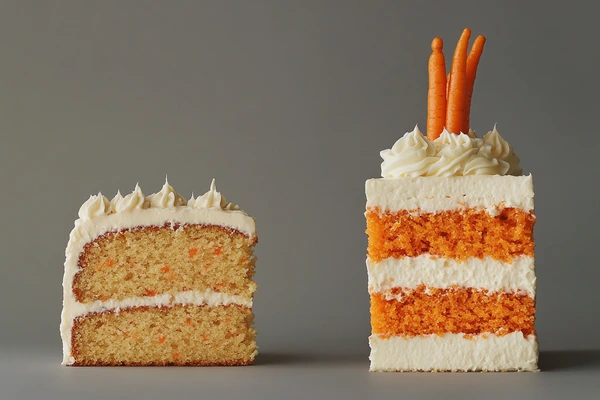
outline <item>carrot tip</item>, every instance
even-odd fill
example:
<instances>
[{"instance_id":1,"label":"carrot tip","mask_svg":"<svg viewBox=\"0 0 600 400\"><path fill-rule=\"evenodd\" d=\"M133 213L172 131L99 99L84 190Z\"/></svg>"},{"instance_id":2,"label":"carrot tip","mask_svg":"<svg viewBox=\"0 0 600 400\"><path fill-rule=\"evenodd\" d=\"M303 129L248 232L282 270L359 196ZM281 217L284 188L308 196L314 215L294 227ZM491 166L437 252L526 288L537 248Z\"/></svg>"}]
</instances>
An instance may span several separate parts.
<instances>
[{"instance_id":1,"label":"carrot tip","mask_svg":"<svg viewBox=\"0 0 600 400\"><path fill-rule=\"evenodd\" d=\"M439 37L435 37L432 42L431 47L433 51L439 51L443 50L443 40Z\"/></svg>"}]
</instances>

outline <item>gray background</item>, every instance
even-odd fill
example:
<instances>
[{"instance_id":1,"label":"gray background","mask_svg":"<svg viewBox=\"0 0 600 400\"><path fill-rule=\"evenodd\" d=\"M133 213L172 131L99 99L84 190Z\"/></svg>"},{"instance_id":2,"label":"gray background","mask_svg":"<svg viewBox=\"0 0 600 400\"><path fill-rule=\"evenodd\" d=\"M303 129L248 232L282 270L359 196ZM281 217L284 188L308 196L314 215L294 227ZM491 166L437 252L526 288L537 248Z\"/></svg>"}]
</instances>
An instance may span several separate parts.
<instances>
[{"instance_id":1,"label":"gray background","mask_svg":"<svg viewBox=\"0 0 600 400\"><path fill-rule=\"evenodd\" d=\"M599 91L598 9L575 2L454 1L450 2L350 1L47 1L1 1L0 6L0 180L2 187L1 227L0 342L5 354L0 359L0 390L17 396L38 386L25 385L21 372L30 371L48 393L60 394L76 383L80 392L110 381L115 390L141 390L142 382L151 382L150 394L158 396L172 384L204 382L206 393L232 394L242 386L219 386L232 374L265 395L288 389L301 398L303 382L322 395L343 389L360 397L377 384L391 393L503 389L541 395L573 387L595 390L591 377L599 372L600 333L597 293L600 257L597 249L598 203ZM379 176L380 152L417 123L424 129L426 116L427 64L432 37L443 36L448 59L464 26L488 37L475 88L471 125L482 135L497 122L501 134L512 143L526 172L533 172L536 191L536 259L538 278L538 336L547 368L560 374L491 375L421 376L366 374L369 331L365 260L364 180ZM257 219L260 237L255 312L263 361L249 369L175 371L160 375L147 369L119 370L120 382L109 369L60 369L59 320L64 249L78 209L91 193L128 193L138 181L146 195L159 190L167 173L171 184L185 196L204 193L214 176L221 191ZM256 386L267 376L279 377L260 389Z\"/></svg>"}]
</instances>

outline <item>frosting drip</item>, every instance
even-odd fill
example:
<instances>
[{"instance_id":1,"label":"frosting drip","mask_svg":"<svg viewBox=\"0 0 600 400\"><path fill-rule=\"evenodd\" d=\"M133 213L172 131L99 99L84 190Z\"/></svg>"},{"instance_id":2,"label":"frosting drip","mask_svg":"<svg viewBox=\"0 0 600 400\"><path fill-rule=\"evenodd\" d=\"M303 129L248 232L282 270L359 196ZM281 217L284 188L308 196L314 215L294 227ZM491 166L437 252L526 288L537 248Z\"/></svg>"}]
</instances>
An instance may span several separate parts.
<instances>
[{"instance_id":1,"label":"frosting drip","mask_svg":"<svg viewBox=\"0 0 600 400\"><path fill-rule=\"evenodd\" d=\"M482 138L478 138L472 130L467 134L451 134L446 130L436 139L430 142L416 126L412 132L408 132L394 144L391 149L384 150L380 153L383 160L381 165L382 177L387 178L430 176L494 175L522 175L519 158L514 152L511 145L501 137L496 127Z\"/></svg>"}]
</instances>

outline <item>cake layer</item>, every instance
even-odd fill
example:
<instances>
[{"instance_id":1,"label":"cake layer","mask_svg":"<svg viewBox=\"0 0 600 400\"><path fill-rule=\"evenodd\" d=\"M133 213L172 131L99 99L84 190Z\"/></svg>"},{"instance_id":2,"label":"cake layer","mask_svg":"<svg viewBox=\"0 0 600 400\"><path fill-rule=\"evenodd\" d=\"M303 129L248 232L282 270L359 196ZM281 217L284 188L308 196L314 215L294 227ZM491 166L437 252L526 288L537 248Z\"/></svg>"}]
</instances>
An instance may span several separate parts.
<instances>
[{"instance_id":1,"label":"cake layer","mask_svg":"<svg viewBox=\"0 0 600 400\"><path fill-rule=\"evenodd\" d=\"M172 307L137 307L124 310L90 314L77 318L73 327L72 344L73 365L221 365L246 365L252 363L257 351L255 340L255 330L251 327L253 318L252 309L237 305L218 306L176 305Z\"/></svg>"},{"instance_id":2,"label":"cake layer","mask_svg":"<svg viewBox=\"0 0 600 400\"><path fill-rule=\"evenodd\" d=\"M153 296L134 297L121 300L116 300L98 301L86 303L81 303L74 301L65 302L62 313L60 329L63 342L63 364L70 364L74 361L70 359L72 339L72 331L75 321L79 318L91 314L98 314L108 312L115 312L119 313L125 310L137 308L160 307L185 306L191 305L215 307L232 305L236 305L247 308L251 311L252 303L252 299L220 293L208 291L203 292L191 291L186 291L173 294L165 294Z\"/></svg>"},{"instance_id":3,"label":"cake layer","mask_svg":"<svg viewBox=\"0 0 600 400\"><path fill-rule=\"evenodd\" d=\"M415 289L391 289L385 292L371 294L371 321L372 333L384 336L413 336L450 333L463 333L473 335L484 333L490 333L501 335L521 330L525 335L535 334L534 322L535 318L535 299L525 294L501 291L492 292L470 288L456 288L442 289L422 286Z\"/></svg>"},{"instance_id":4,"label":"cake layer","mask_svg":"<svg viewBox=\"0 0 600 400\"><path fill-rule=\"evenodd\" d=\"M72 284L72 290L76 301L84 303L96 301L119 300L133 297L150 296L167 293L171 294L191 290L203 292L207 290L250 298L256 289L256 285L253 280L255 259L252 252L257 238L248 236L236 230L214 225L172 225L168 224L160 227L150 226L133 228L107 233L86 244L79 256L78 269Z\"/></svg>"},{"instance_id":5,"label":"cake layer","mask_svg":"<svg viewBox=\"0 0 600 400\"><path fill-rule=\"evenodd\" d=\"M416 257L388 258L376 263L367 258L369 293L384 292L396 287L401 287L407 289L414 289L422 285L438 288L450 288L454 286L482 288L492 291L518 291L526 293L533 298L535 294L536 280L534 262L534 258L529 256L521 256L514 258L512 264L496 260L488 256L482 259L476 258L469 258L463 262L458 262L452 259L438 258L425 254Z\"/></svg>"},{"instance_id":6,"label":"cake layer","mask_svg":"<svg viewBox=\"0 0 600 400\"><path fill-rule=\"evenodd\" d=\"M462 334L429 335L409 338L397 337L382 338L377 335L372 335L369 339L371 350L370 358L371 362L370 371L537 371L538 353L538 347L535 335L524 336L522 332L514 332L506 335L500 336L488 334L466 337Z\"/></svg>"},{"instance_id":7,"label":"cake layer","mask_svg":"<svg viewBox=\"0 0 600 400\"><path fill-rule=\"evenodd\" d=\"M424 177L387 179L370 179L366 181L367 208L378 208L384 211L410 210L428 213L469 208L482 209L493 215L497 214L501 208L515 208L528 212L532 211L534 204L533 200L534 196L532 176L470 175L472 176Z\"/></svg>"},{"instance_id":8,"label":"cake layer","mask_svg":"<svg viewBox=\"0 0 600 400\"><path fill-rule=\"evenodd\" d=\"M534 250L533 231L535 220L535 214L516 208L504 208L498 215L493 216L484 210L469 209L416 214L406 210L396 211L383 211L378 208L370 208L366 211L368 242L368 257L376 262L389 258L416 257L423 254L459 260L465 260L471 257L482 258L488 256L496 260L511 262L513 258L524 255L533 257Z\"/></svg>"}]
</instances>

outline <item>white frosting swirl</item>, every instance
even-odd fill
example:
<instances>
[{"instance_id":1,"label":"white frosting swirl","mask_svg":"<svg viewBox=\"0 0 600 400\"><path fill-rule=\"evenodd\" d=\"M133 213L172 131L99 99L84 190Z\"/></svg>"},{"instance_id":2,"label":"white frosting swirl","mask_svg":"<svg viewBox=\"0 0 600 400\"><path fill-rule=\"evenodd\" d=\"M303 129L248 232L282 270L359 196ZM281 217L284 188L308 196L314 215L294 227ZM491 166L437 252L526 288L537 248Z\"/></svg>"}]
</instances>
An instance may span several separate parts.
<instances>
[{"instance_id":1,"label":"white frosting swirl","mask_svg":"<svg viewBox=\"0 0 600 400\"><path fill-rule=\"evenodd\" d=\"M148 207L145 197L138 183L136 186L133 191L133 192L127 195L118 202L116 206L116 212L123 212L132 211L138 209L143 209Z\"/></svg>"},{"instance_id":2,"label":"white frosting swirl","mask_svg":"<svg viewBox=\"0 0 600 400\"><path fill-rule=\"evenodd\" d=\"M105 196L100 193L97 195L92 195L80 208L78 213L79 217L83 220L88 220L98 216L105 215L108 211L110 206L110 202Z\"/></svg>"},{"instance_id":3,"label":"white frosting swirl","mask_svg":"<svg viewBox=\"0 0 600 400\"><path fill-rule=\"evenodd\" d=\"M195 199L193 195L188 202L170 186L166 180L162 189L157 193L146 197L137 183L133 192L123 197L119 190L111 201L101 194L91 196L81 207L79 211L79 216L81 220L87 220L104 215L113 214L126 213L143 210L150 208L157 209L167 209L171 208L178 209L182 208L188 211L193 208L201 210L210 210L210 212L234 212L246 215L237 205L227 202L225 198L216 188L215 180L213 178L209 191L200 197Z\"/></svg>"},{"instance_id":4,"label":"white frosting swirl","mask_svg":"<svg viewBox=\"0 0 600 400\"><path fill-rule=\"evenodd\" d=\"M431 165L437 161L435 156L436 150L434 146L423 135L417 125L412 132L407 132L403 137L396 141L392 148L381 151L380 154L383 159L381 166L382 176L387 178L406 177L414 177L427 175Z\"/></svg>"},{"instance_id":5,"label":"white frosting swirl","mask_svg":"<svg viewBox=\"0 0 600 400\"><path fill-rule=\"evenodd\" d=\"M232 203L228 203L225 198L221 193L216 190L216 186L215 179L213 179L210 186L210 190L200 197L196 198L192 195L192 196L186 205L196 208L207 209L215 208L219 208L225 210L237 210L240 208L238 206Z\"/></svg>"},{"instance_id":6,"label":"white frosting swirl","mask_svg":"<svg viewBox=\"0 0 600 400\"><path fill-rule=\"evenodd\" d=\"M123 198L119 190L118 190L116 195L111 199L109 207L108 214L112 214L117 212L117 205Z\"/></svg>"},{"instance_id":7,"label":"white frosting swirl","mask_svg":"<svg viewBox=\"0 0 600 400\"><path fill-rule=\"evenodd\" d=\"M429 176L452 176L461 175L467 162L478 152L478 149L475 140L471 138L466 134L450 134L445 128L441 135L433 141L436 151L436 155L439 159L432 165L427 174Z\"/></svg>"},{"instance_id":8,"label":"white frosting swirl","mask_svg":"<svg viewBox=\"0 0 600 400\"><path fill-rule=\"evenodd\" d=\"M513 151L512 146L501 137L496 127L482 138L478 138L474 131L470 130L467 134L452 134L445 130L438 138L431 142L416 127L412 132L408 132L394 144L393 148L380 152L383 159L381 166L383 178L430 176L493 175L520 175L522 171L519 159Z\"/></svg>"},{"instance_id":9,"label":"white frosting swirl","mask_svg":"<svg viewBox=\"0 0 600 400\"><path fill-rule=\"evenodd\" d=\"M166 178L165 183L160 191L147 197L147 205L152 207L159 208L170 208L179 206L186 205L186 200L170 186Z\"/></svg>"},{"instance_id":10,"label":"white frosting swirl","mask_svg":"<svg viewBox=\"0 0 600 400\"><path fill-rule=\"evenodd\" d=\"M482 142L481 142L478 151L465 165L463 175L506 175L510 165L505 161L492 156L491 146ZM476 139L480 141L482 139Z\"/></svg>"},{"instance_id":11,"label":"white frosting swirl","mask_svg":"<svg viewBox=\"0 0 600 400\"><path fill-rule=\"evenodd\" d=\"M495 125L492 131L488 132L483 138L484 143L491 145L491 149L490 149L492 157L493 157L506 162L509 164L509 168L506 174L511 175L522 175L522 169L520 166L520 159L514 152L512 146L507 141L502 138Z\"/></svg>"}]
</instances>

